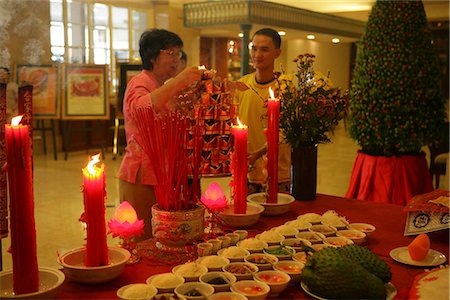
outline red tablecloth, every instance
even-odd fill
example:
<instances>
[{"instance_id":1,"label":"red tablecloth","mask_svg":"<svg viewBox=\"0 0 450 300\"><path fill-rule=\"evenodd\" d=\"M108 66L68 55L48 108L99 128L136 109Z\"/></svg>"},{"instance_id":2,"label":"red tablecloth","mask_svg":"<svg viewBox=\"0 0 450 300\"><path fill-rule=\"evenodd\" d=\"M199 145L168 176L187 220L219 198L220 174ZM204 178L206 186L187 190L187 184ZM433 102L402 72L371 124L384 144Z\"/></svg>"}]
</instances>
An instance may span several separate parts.
<instances>
[{"instance_id":1,"label":"red tablecloth","mask_svg":"<svg viewBox=\"0 0 450 300\"><path fill-rule=\"evenodd\" d=\"M400 205L405 205L410 201L413 196L430 192L433 190L432 182L424 152L419 155L405 155L397 157L372 156L359 151L354 164L348 190L345 197L376 202L390 203Z\"/></svg>"},{"instance_id":2,"label":"red tablecloth","mask_svg":"<svg viewBox=\"0 0 450 300\"><path fill-rule=\"evenodd\" d=\"M296 201L292 206L291 211L284 215L275 217L262 217L256 225L249 229L250 236L272 227L280 225L289 220L295 219L299 214L313 212L321 214L326 211L332 209L341 215L346 216L350 222L366 222L374 225L377 229L369 238L365 245L380 257L386 261L391 268L393 275L392 282L400 294L411 287L414 277L424 271L425 267L414 267L399 263L390 258L389 253L394 248L408 245L414 237L407 237L403 236L406 218L406 214L403 210L403 206L353 200L337 197L318 194L316 200L305 202ZM116 299L116 290L122 286L132 283L143 283L151 275L170 271L172 267L151 264L142 259L140 263L126 267L122 275L109 283L92 286L78 284L66 278L64 283L58 294L58 298L65 299ZM429 234L431 241L431 248L441 252L449 258L449 230L444 230ZM312 299L303 292L299 284L288 287L286 291L279 295L278 299Z\"/></svg>"}]
</instances>

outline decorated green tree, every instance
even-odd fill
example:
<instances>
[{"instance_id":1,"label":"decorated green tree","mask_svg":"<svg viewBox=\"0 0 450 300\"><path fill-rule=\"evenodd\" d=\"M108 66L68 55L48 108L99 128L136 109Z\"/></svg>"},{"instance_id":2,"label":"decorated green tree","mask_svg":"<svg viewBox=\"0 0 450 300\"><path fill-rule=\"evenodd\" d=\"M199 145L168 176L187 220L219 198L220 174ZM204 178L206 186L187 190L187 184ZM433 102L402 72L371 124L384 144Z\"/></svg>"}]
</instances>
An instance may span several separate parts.
<instances>
[{"instance_id":1,"label":"decorated green tree","mask_svg":"<svg viewBox=\"0 0 450 300\"><path fill-rule=\"evenodd\" d=\"M444 125L445 113L445 101L440 91L439 69L438 60L432 42L422 1L377 1L374 5L367 24L365 33L359 42L350 93L351 102L350 133L366 154L388 156L406 154L419 154L421 147L435 140Z\"/></svg>"}]
</instances>

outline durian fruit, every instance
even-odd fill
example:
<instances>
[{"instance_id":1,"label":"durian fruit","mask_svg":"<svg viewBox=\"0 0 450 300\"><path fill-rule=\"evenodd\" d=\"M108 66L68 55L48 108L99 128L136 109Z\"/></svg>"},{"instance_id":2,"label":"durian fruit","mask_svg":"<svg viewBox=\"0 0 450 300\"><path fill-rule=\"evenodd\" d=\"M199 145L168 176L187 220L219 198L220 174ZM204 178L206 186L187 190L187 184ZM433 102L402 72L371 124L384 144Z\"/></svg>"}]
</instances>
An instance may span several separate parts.
<instances>
[{"instance_id":1,"label":"durian fruit","mask_svg":"<svg viewBox=\"0 0 450 300\"><path fill-rule=\"evenodd\" d=\"M389 267L386 262L381 259L368 249L368 248L355 245L348 245L343 247L337 248L340 252L352 259L357 261L360 265L373 274L380 278L384 283L388 283L392 279L392 274Z\"/></svg>"},{"instance_id":2,"label":"durian fruit","mask_svg":"<svg viewBox=\"0 0 450 300\"><path fill-rule=\"evenodd\" d=\"M311 292L321 297L329 299L386 299L386 289L381 279L369 272L357 262L339 252L337 248L328 247L314 254L307 262L302 272L302 280Z\"/></svg>"}]
</instances>

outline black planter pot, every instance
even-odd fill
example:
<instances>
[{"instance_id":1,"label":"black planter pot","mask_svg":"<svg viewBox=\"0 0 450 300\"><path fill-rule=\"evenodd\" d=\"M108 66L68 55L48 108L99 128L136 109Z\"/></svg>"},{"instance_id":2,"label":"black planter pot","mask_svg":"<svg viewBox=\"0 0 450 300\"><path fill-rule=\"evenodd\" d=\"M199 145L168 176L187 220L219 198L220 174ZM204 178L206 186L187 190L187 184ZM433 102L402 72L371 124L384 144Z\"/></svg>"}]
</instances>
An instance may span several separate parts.
<instances>
[{"instance_id":1,"label":"black planter pot","mask_svg":"<svg viewBox=\"0 0 450 300\"><path fill-rule=\"evenodd\" d=\"M312 146L301 146L296 148L292 148L291 153L291 183L290 187L292 196L297 200L304 201L315 200L316 196L317 174L317 145Z\"/></svg>"}]
</instances>

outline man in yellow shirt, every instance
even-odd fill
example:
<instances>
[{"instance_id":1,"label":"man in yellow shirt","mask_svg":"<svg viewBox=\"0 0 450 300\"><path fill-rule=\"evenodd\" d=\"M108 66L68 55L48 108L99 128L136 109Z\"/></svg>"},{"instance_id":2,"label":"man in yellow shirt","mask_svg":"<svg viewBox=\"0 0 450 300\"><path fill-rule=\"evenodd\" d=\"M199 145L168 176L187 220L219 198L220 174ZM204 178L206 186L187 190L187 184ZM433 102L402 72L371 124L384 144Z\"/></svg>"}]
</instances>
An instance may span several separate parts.
<instances>
[{"instance_id":1,"label":"man in yellow shirt","mask_svg":"<svg viewBox=\"0 0 450 300\"><path fill-rule=\"evenodd\" d=\"M263 157L267 151L267 140L264 130L267 126L267 109L264 104L269 97L269 87L277 91L277 83L274 73L274 63L281 53L281 39L277 31L270 28L264 28L254 33L252 40L250 54L253 65L256 70L255 72L244 76L239 81L245 83L249 89L242 91L236 91L235 100L239 105L238 112L238 116L242 123L248 126L248 158L249 164L248 183L248 194L257 192L261 192L266 179L262 171L264 167ZM290 174L290 148L288 144L284 144L282 138L280 138L281 143L279 149L278 171L279 191L284 192L289 191Z\"/></svg>"}]
</instances>

